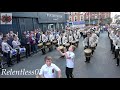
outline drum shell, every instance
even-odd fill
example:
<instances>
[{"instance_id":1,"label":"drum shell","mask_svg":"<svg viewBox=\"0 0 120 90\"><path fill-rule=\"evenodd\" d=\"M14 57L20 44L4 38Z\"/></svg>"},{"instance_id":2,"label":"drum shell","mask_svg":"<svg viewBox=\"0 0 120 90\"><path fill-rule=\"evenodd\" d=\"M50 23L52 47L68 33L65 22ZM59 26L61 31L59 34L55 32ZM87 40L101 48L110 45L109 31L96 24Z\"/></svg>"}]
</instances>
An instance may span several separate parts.
<instances>
[{"instance_id":1,"label":"drum shell","mask_svg":"<svg viewBox=\"0 0 120 90\"><path fill-rule=\"evenodd\" d=\"M88 53L84 51L85 57L91 57L92 51L92 50L89 52Z\"/></svg>"},{"instance_id":2,"label":"drum shell","mask_svg":"<svg viewBox=\"0 0 120 90\"><path fill-rule=\"evenodd\" d=\"M41 48L43 47L43 43L42 42L40 46L38 43L38 47Z\"/></svg>"}]
</instances>

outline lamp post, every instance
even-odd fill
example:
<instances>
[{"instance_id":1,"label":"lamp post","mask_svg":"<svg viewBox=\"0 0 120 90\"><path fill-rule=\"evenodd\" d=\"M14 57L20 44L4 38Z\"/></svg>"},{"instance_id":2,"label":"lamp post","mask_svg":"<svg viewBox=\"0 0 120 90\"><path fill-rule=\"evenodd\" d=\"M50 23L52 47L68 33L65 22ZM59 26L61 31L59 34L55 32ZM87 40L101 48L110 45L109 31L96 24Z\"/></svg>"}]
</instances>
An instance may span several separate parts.
<instances>
[{"instance_id":1,"label":"lamp post","mask_svg":"<svg viewBox=\"0 0 120 90\"><path fill-rule=\"evenodd\" d=\"M89 27L90 25L90 11L89 13Z\"/></svg>"}]
</instances>

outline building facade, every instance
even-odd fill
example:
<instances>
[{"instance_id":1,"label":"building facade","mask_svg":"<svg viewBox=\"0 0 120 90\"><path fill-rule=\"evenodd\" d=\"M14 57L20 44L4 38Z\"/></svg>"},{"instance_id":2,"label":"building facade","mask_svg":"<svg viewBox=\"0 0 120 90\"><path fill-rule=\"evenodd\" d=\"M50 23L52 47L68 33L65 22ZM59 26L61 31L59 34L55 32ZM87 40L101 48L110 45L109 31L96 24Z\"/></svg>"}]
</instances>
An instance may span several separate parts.
<instances>
[{"instance_id":1,"label":"building facade","mask_svg":"<svg viewBox=\"0 0 120 90\"><path fill-rule=\"evenodd\" d=\"M109 12L85 12L84 17L84 19L86 23L86 25L93 24L97 25L98 24L102 23L103 24L108 24L111 16L111 13Z\"/></svg>"},{"instance_id":2,"label":"building facade","mask_svg":"<svg viewBox=\"0 0 120 90\"><path fill-rule=\"evenodd\" d=\"M12 24L10 25L4 25L0 24L0 32L7 33L11 30L12 30L16 33L17 31L19 34L19 36L21 36L23 31L29 31L40 28L40 29L44 31L48 29L64 29L65 27L66 20L66 16L65 16L64 12L14 12L12 13L11 11L12 15Z\"/></svg>"}]
</instances>

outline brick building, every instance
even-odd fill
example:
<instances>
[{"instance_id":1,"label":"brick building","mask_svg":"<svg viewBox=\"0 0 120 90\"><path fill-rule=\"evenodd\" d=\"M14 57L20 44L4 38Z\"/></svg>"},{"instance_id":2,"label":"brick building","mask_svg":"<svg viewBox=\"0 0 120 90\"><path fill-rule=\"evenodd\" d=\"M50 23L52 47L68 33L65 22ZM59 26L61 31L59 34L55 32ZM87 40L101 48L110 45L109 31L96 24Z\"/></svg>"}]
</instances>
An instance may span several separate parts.
<instances>
[{"instance_id":1,"label":"brick building","mask_svg":"<svg viewBox=\"0 0 120 90\"><path fill-rule=\"evenodd\" d=\"M100 24L100 23L104 24L108 24L110 19L111 13L112 12L85 12L84 17L84 19L86 23L86 25L91 24Z\"/></svg>"}]
</instances>

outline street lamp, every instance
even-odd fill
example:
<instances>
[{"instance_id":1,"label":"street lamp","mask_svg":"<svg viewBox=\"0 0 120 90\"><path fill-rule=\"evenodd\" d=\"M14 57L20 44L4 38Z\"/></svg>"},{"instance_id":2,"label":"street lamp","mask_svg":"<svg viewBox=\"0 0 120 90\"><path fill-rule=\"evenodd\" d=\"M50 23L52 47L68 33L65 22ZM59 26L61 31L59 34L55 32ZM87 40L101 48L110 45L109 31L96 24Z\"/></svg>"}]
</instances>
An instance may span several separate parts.
<instances>
[{"instance_id":1,"label":"street lamp","mask_svg":"<svg viewBox=\"0 0 120 90\"><path fill-rule=\"evenodd\" d=\"M90 11L89 13L89 27L90 25Z\"/></svg>"},{"instance_id":2,"label":"street lamp","mask_svg":"<svg viewBox=\"0 0 120 90\"><path fill-rule=\"evenodd\" d=\"M98 26L100 22L100 12L98 12Z\"/></svg>"}]
</instances>

